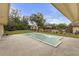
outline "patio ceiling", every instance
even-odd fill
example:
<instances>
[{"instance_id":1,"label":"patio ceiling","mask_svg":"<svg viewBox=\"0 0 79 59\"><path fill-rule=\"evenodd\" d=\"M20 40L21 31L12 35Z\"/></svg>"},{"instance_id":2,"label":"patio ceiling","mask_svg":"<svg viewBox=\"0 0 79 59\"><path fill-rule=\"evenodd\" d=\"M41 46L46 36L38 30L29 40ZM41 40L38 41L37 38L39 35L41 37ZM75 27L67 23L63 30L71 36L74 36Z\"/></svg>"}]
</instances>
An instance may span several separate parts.
<instances>
[{"instance_id":1,"label":"patio ceiling","mask_svg":"<svg viewBox=\"0 0 79 59\"><path fill-rule=\"evenodd\" d=\"M78 12L79 8L79 4L77 3L52 3L53 7L54 6L64 15L71 21L74 22L78 22L79 20L79 10Z\"/></svg>"}]
</instances>

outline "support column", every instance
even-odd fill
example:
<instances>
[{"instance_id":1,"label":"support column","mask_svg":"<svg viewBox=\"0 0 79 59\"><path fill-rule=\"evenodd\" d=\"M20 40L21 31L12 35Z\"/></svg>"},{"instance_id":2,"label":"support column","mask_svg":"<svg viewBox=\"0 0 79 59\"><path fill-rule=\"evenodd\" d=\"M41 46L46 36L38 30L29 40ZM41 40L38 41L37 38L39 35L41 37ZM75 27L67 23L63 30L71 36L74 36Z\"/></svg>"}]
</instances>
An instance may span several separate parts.
<instances>
[{"instance_id":1,"label":"support column","mask_svg":"<svg viewBox=\"0 0 79 59\"><path fill-rule=\"evenodd\" d=\"M0 41L2 37L4 32L4 28L3 25L0 25Z\"/></svg>"}]
</instances>

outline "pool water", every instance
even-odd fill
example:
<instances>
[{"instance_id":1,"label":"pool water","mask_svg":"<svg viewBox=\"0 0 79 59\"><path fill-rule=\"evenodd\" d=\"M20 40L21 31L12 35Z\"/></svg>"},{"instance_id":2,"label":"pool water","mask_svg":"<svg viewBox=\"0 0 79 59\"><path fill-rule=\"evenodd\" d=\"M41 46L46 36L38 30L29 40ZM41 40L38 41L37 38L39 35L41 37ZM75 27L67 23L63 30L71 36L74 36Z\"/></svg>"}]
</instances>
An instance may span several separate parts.
<instances>
[{"instance_id":1,"label":"pool water","mask_svg":"<svg viewBox=\"0 0 79 59\"><path fill-rule=\"evenodd\" d=\"M63 42L59 39L62 39L62 37L58 36L50 35L39 33L34 33L36 32L32 33L27 33L27 35L33 39L38 40L49 45L56 47L61 43Z\"/></svg>"}]
</instances>

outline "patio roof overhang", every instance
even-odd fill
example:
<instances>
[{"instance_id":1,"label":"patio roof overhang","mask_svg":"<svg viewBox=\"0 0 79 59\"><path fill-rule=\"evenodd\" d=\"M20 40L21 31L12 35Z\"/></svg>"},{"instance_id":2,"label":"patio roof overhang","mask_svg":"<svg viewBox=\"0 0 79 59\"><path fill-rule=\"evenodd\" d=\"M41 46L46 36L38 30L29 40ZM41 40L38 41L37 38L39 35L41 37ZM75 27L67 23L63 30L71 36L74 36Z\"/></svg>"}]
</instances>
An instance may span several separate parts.
<instances>
[{"instance_id":1,"label":"patio roof overhang","mask_svg":"<svg viewBox=\"0 0 79 59\"><path fill-rule=\"evenodd\" d=\"M79 22L79 10L78 12L79 8L79 4L77 3L53 3L51 4L55 7L64 15L72 22Z\"/></svg>"}]
</instances>

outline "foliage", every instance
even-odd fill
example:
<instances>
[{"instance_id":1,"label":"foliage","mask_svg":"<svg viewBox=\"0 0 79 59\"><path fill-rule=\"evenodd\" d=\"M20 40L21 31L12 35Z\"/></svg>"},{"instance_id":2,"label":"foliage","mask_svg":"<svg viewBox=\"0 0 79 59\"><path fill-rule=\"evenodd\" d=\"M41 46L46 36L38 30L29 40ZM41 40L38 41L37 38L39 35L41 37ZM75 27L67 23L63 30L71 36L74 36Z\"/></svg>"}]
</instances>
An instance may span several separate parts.
<instances>
[{"instance_id":1,"label":"foliage","mask_svg":"<svg viewBox=\"0 0 79 59\"><path fill-rule=\"evenodd\" d=\"M57 29L64 29L68 26L65 24L58 24L57 27Z\"/></svg>"},{"instance_id":2,"label":"foliage","mask_svg":"<svg viewBox=\"0 0 79 59\"><path fill-rule=\"evenodd\" d=\"M43 28L44 30L45 26L45 21L44 17L42 13L37 13L33 14L30 16L21 16L21 11L16 9L17 10L12 9L9 16L9 20L7 25L5 26L5 30L10 31L21 30L25 30L30 29L29 21L31 21L33 24L35 22L38 27L39 28ZM48 24L53 27L51 28L54 29L60 29L58 30L62 29L61 30L66 28L68 26L65 24L57 24L59 25L55 24Z\"/></svg>"},{"instance_id":3,"label":"foliage","mask_svg":"<svg viewBox=\"0 0 79 59\"><path fill-rule=\"evenodd\" d=\"M39 27L43 27L45 22L45 20L42 14L40 13L35 13L37 14L33 14L30 16L30 20L36 22L37 26Z\"/></svg>"},{"instance_id":4,"label":"foliage","mask_svg":"<svg viewBox=\"0 0 79 59\"><path fill-rule=\"evenodd\" d=\"M9 20L7 26L5 26L5 30L12 31L16 30L27 29L28 26L27 19L23 18L25 17L21 18L20 13L20 11L18 10L12 10L9 16ZM23 20L23 21L22 22L22 20Z\"/></svg>"},{"instance_id":5,"label":"foliage","mask_svg":"<svg viewBox=\"0 0 79 59\"><path fill-rule=\"evenodd\" d=\"M45 22L45 20L43 16L43 14L39 13L33 14L30 16L21 16L21 11L16 9L17 10L12 9L9 16L9 20L7 26L5 26L5 30L9 31L22 30L30 29L29 21L33 22L31 23L35 22L38 27L43 27Z\"/></svg>"}]
</instances>

